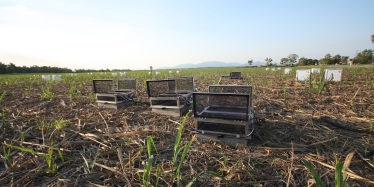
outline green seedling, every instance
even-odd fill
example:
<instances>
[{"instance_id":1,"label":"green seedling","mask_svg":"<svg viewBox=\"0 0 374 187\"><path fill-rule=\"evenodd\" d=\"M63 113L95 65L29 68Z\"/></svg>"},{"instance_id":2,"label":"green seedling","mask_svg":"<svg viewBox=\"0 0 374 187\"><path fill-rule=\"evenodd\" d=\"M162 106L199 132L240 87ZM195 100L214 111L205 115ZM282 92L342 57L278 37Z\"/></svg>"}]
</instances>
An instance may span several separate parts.
<instances>
[{"instance_id":1,"label":"green seedling","mask_svg":"<svg viewBox=\"0 0 374 187\"><path fill-rule=\"evenodd\" d=\"M33 88L33 83L31 82L24 93L24 97L28 97L30 94Z\"/></svg>"},{"instance_id":2,"label":"green seedling","mask_svg":"<svg viewBox=\"0 0 374 187\"><path fill-rule=\"evenodd\" d=\"M42 86L42 90L41 97L42 99L51 100L53 99L53 94L50 90L50 88L48 84L44 85L46 86Z\"/></svg>"},{"instance_id":3,"label":"green seedling","mask_svg":"<svg viewBox=\"0 0 374 187\"><path fill-rule=\"evenodd\" d=\"M2 114L2 121L3 133L5 133L5 126L6 120L5 116L5 112L3 109Z\"/></svg>"},{"instance_id":4,"label":"green seedling","mask_svg":"<svg viewBox=\"0 0 374 187\"><path fill-rule=\"evenodd\" d=\"M55 120L52 125L54 129L58 130L62 130L67 126L70 124L70 120L65 120L61 119L59 120Z\"/></svg>"},{"instance_id":5,"label":"green seedling","mask_svg":"<svg viewBox=\"0 0 374 187\"><path fill-rule=\"evenodd\" d=\"M12 161L11 163L10 154L10 150L11 150L10 148L6 149L4 145L3 147L3 156L2 156L5 162L5 164L9 165L11 168L13 165Z\"/></svg>"},{"instance_id":6,"label":"green seedling","mask_svg":"<svg viewBox=\"0 0 374 187\"><path fill-rule=\"evenodd\" d=\"M347 174L343 166L343 164L338 161L336 162L335 171L335 186L338 187L346 187Z\"/></svg>"},{"instance_id":7,"label":"green seedling","mask_svg":"<svg viewBox=\"0 0 374 187\"><path fill-rule=\"evenodd\" d=\"M174 175L175 175L175 179L177 183L177 187L181 185L182 176L181 169L180 171L182 165L191 146L196 137L194 135L192 138L188 143L187 145L181 145L181 141L183 129L188 115L189 115L191 111L189 111L183 118L182 122L179 127L175 143L174 147L173 166L176 167ZM179 157L179 161L178 159Z\"/></svg>"},{"instance_id":8,"label":"green seedling","mask_svg":"<svg viewBox=\"0 0 374 187\"><path fill-rule=\"evenodd\" d=\"M25 138L26 133L27 132L23 131L21 133L21 145L23 143Z\"/></svg>"},{"instance_id":9,"label":"green seedling","mask_svg":"<svg viewBox=\"0 0 374 187\"><path fill-rule=\"evenodd\" d=\"M71 84L70 82L69 97L70 101L72 101L79 100L82 96L81 92L77 86L76 87L76 83L74 80ZM81 81L80 83L81 87L83 87L83 83Z\"/></svg>"},{"instance_id":10,"label":"green seedling","mask_svg":"<svg viewBox=\"0 0 374 187\"><path fill-rule=\"evenodd\" d=\"M89 93L88 96L90 102L95 102L96 100L96 95L93 93Z\"/></svg>"},{"instance_id":11,"label":"green seedling","mask_svg":"<svg viewBox=\"0 0 374 187\"><path fill-rule=\"evenodd\" d=\"M282 82L282 85L284 98L287 98L287 89L286 84Z\"/></svg>"},{"instance_id":12,"label":"green seedling","mask_svg":"<svg viewBox=\"0 0 374 187\"><path fill-rule=\"evenodd\" d=\"M54 152L53 149L53 143L54 145L53 138L50 143L50 147L48 149L48 153L44 155L45 161L47 164L48 168L46 172L47 173L56 173L59 167L55 162L54 156L53 153Z\"/></svg>"},{"instance_id":13,"label":"green seedling","mask_svg":"<svg viewBox=\"0 0 374 187\"><path fill-rule=\"evenodd\" d=\"M0 104L1 104L6 94L6 91L3 91L0 96Z\"/></svg>"},{"instance_id":14,"label":"green seedling","mask_svg":"<svg viewBox=\"0 0 374 187\"><path fill-rule=\"evenodd\" d=\"M81 152L81 155L82 157L85 162L85 165L84 170L86 174L91 173L93 171L97 158L99 154L99 151L97 151L91 164L88 161L83 155Z\"/></svg>"},{"instance_id":15,"label":"green seedling","mask_svg":"<svg viewBox=\"0 0 374 187\"><path fill-rule=\"evenodd\" d=\"M152 169L152 164L153 166L154 158L152 154L147 160L146 164L144 165L146 166L145 169L145 170L142 177L142 181L145 186L149 186L150 184L150 175L151 177L150 173Z\"/></svg>"},{"instance_id":16,"label":"green seedling","mask_svg":"<svg viewBox=\"0 0 374 187\"><path fill-rule=\"evenodd\" d=\"M319 174L315 171L312 165L307 161L303 159L302 160L303 164L307 167L312 174L314 179L316 183L316 186L319 187L324 187L324 186L321 179Z\"/></svg>"},{"instance_id":17,"label":"green seedling","mask_svg":"<svg viewBox=\"0 0 374 187\"><path fill-rule=\"evenodd\" d=\"M343 168L343 164L338 161L336 162L335 171L335 186L338 187L344 187L346 186L347 174L344 167ZM312 165L307 161L303 159L302 160L301 160L303 163L305 165L312 174L314 179L315 179L316 185L318 187L324 187L325 185L323 184L319 174L315 171Z\"/></svg>"},{"instance_id":18,"label":"green seedling","mask_svg":"<svg viewBox=\"0 0 374 187\"><path fill-rule=\"evenodd\" d=\"M159 165L157 165L156 174L156 185L154 186L158 186L159 181L161 173L162 173L161 166Z\"/></svg>"},{"instance_id":19,"label":"green seedling","mask_svg":"<svg viewBox=\"0 0 374 187\"><path fill-rule=\"evenodd\" d=\"M52 173L52 174L56 173L59 167L55 162L55 160L53 148L54 145L53 140L51 140L50 145L50 146L48 149L48 153L37 152L32 149L27 148L18 146L16 146L4 143L3 145L4 145L10 148L16 149L23 152L30 153L37 156L44 157L47 167L46 173ZM58 147L57 149L59 153L60 159L63 160L62 154L60 148Z\"/></svg>"},{"instance_id":20,"label":"green seedling","mask_svg":"<svg viewBox=\"0 0 374 187\"><path fill-rule=\"evenodd\" d=\"M151 155L151 151L152 147L153 147L156 153L157 154L158 154L157 149L156 147L153 139L152 136L148 136L146 140L147 148L148 157L151 157L152 153Z\"/></svg>"}]
</instances>

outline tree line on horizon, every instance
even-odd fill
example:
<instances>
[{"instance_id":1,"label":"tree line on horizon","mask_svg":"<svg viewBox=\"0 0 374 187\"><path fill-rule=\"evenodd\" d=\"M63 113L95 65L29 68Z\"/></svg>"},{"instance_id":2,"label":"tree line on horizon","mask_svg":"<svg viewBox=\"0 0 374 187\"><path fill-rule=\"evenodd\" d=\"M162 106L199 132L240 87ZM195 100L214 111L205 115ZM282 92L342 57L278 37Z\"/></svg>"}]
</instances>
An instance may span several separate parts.
<instances>
[{"instance_id":1,"label":"tree line on horizon","mask_svg":"<svg viewBox=\"0 0 374 187\"><path fill-rule=\"evenodd\" d=\"M367 64L374 63L373 53L373 49L366 49L356 54L356 57L349 59L349 56L342 56L338 54L334 56L328 53L321 59L320 60L316 59L310 59L303 57L299 58L300 57L296 54L291 54L287 57L281 58L280 60L280 64L283 65L288 65L292 66L297 65L316 65L323 64L327 65L340 64L346 64L348 63L348 59L353 64ZM276 64L272 64L272 58L266 57L265 60L265 65L268 66L273 66ZM252 66L253 62L253 58L247 61L249 65ZM374 45L374 34L372 34L371 37L371 41ZM297 61L298 57L299 59L298 63Z\"/></svg>"},{"instance_id":2,"label":"tree line on horizon","mask_svg":"<svg viewBox=\"0 0 374 187\"><path fill-rule=\"evenodd\" d=\"M374 51L371 49L366 49L356 54L356 57L349 59L349 56L342 56L338 54L334 56L328 53L323 58L319 60L315 59L310 59L303 57L299 58L300 57L296 54L291 54L287 57L283 58L280 59L280 64L283 65L316 65L323 64L327 65L342 64L346 64L348 63L348 59L353 64L367 64L374 63L374 60L373 55ZM265 60L265 65L268 66L272 66L276 64L272 64L272 58L266 57ZM374 34L372 34L371 37L371 41L374 45ZM253 59L247 61L250 66L253 64ZM298 63L297 61L298 57L299 59Z\"/></svg>"},{"instance_id":3,"label":"tree line on horizon","mask_svg":"<svg viewBox=\"0 0 374 187\"><path fill-rule=\"evenodd\" d=\"M69 73L74 72L70 69L66 68L55 67L47 66L39 66L35 65L30 67L22 66L17 66L14 64L13 63L5 64L1 62L0 63L0 74L5 74L24 73Z\"/></svg>"},{"instance_id":4,"label":"tree line on horizon","mask_svg":"<svg viewBox=\"0 0 374 187\"><path fill-rule=\"evenodd\" d=\"M319 60L317 59L311 59L303 57L299 58L300 57L296 54L291 54L286 57L280 59L280 64L283 65L287 66L304 65L317 65L322 64L326 65L343 64L348 64L349 61L352 61L353 64L369 64L374 63L374 57L373 59L374 51L371 49L365 49L364 51L358 52L354 58L349 59L349 56L342 56L339 54L337 54L333 56L329 53L324 56L325 57ZM268 57L266 57L264 61L265 61L265 66L274 66L277 64L273 64L273 59ZM247 61L250 66L253 64L253 59ZM374 40L374 36L373 34L373 39L371 40Z\"/></svg>"},{"instance_id":5,"label":"tree line on horizon","mask_svg":"<svg viewBox=\"0 0 374 187\"><path fill-rule=\"evenodd\" d=\"M64 68L47 66L40 66L34 65L29 67L23 66L17 66L13 63L5 64L1 62L0 63L0 74L6 74L25 73L71 73L76 72L74 73L91 72L101 72L120 71L131 71L127 69L115 69L111 70L107 69L106 70L102 69L98 70L86 69L79 69L73 70L68 68Z\"/></svg>"}]
</instances>

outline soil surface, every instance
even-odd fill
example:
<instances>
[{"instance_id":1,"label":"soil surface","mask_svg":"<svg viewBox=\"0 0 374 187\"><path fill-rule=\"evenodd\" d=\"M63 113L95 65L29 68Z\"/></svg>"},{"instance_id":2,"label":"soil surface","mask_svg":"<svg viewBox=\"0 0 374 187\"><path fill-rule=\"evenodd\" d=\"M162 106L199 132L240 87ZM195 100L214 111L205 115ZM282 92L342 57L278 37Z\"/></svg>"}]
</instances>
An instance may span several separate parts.
<instances>
[{"instance_id":1,"label":"soil surface","mask_svg":"<svg viewBox=\"0 0 374 187\"><path fill-rule=\"evenodd\" d=\"M192 143L185 159L181 164L181 182L183 186L193 181L193 186L304 186L315 185L314 178L302 162L302 158L310 163L321 177L323 183L327 186L334 186L335 177L335 168L337 161L344 164L348 178L347 182L349 186L374 186L374 79L373 70L363 70L358 75L351 71L346 71L341 82L326 82L323 90L317 81L312 83L295 81L293 76L278 74L248 75L242 74L244 80L221 80L219 75L209 76L195 76L195 91L204 92L208 91L208 85L216 84L219 79L221 84L249 84L254 78L262 82L254 82L253 101L255 116L255 128L249 146L243 145L234 148L217 141L204 141L197 139ZM88 80L76 85L76 91L71 92L71 82L62 80L51 83L50 90L53 98L42 98L45 83L41 81L35 82L30 86L30 82L22 80L15 84L2 84L2 90L5 94L0 104L2 115L0 143L0 186L147 186L146 165L149 161L147 149L147 137L152 137L155 146L150 146L153 157L153 166L150 171L150 186L177 186L177 165L173 164L174 148L180 121L169 116L156 114L151 111L148 104L140 102L118 109L99 108L93 97L91 82ZM187 145L195 134L195 118L191 115L186 118L186 122L183 129L181 145ZM138 98L146 97L144 86L138 90ZM176 163L182 158L179 153Z\"/></svg>"}]
</instances>

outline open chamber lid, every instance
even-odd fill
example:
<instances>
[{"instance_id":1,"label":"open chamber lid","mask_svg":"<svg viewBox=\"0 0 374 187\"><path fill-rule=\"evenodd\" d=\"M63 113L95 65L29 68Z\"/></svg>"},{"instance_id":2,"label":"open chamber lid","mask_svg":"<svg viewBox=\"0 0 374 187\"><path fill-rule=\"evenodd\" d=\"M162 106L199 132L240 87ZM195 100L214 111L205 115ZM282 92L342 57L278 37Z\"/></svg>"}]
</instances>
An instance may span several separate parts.
<instances>
[{"instance_id":1,"label":"open chamber lid","mask_svg":"<svg viewBox=\"0 0 374 187\"><path fill-rule=\"evenodd\" d=\"M193 92L193 111L195 117L210 118L221 119L232 120L249 121L250 105L250 98L251 98L249 94L233 93L217 93L197 92Z\"/></svg>"}]
</instances>

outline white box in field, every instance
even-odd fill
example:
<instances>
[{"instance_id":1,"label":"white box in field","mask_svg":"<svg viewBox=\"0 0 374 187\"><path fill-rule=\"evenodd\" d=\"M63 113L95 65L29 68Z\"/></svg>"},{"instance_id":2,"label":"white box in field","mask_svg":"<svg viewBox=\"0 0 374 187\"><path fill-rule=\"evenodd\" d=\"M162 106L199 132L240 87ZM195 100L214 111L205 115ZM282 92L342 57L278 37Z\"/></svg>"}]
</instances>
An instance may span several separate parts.
<instances>
[{"instance_id":1,"label":"white box in field","mask_svg":"<svg viewBox=\"0 0 374 187\"><path fill-rule=\"evenodd\" d=\"M271 68L272 72L273 71L277 70L275 68Z\"/></svg>"},{"instance_id":2,"label":"white box in field","mask_svg":"<svg viewBox=\"0 0 374 187\"><path fill-rule=\"evenodd\" d=\"M325 72L325 80L332 81L341 81L342 73L342 69L326 69Z\"/></svg>"},{"instance_id":3,"label":"white box in field","mask_svg":"<svg viewBox=\"0 0 374 187\"><path fill-rule=\"evenodd\" d=\"M45 80L51 80L51 76L49 75L42 75L42 79Z\"/></svg>"},{"instance_id":4,"label":"white box in field","mask_svg":"<svg viewBox=\"0 0 374 187\"><path fill-rule=\"evenodd\" d=\"M52 80L61 80L61 75L52 75Z\"/></svg>"},{"instance_id":5,"label":"white box in field","mask_svg":"<svg viewBox=\"0 0 374 187\"><path fill-rule=\"evenodd\" d=\"M311 72L315 74L319 74L320 72L320 68L313 68L312 67Z\"/></svg>"},{"instance_id":6,"label":"white box in field","mask_svg":"<svg viewBox=\"0 0 374 187\"><path fill-rule=\"evenodd\" d=\"M264 69L267 71L270 69L268 68Z\"/></svg>"},{"instance_id":7,"label":"white box in field","mask_svg":"<svg viewBox=\"0 0 374 187\"><path fill-rule=\"evenodd\" d=\"M291 68L285 68L284 71L285 74L290 74L292 70Z\"/></svg>"},{"instance_id":8,"label":"white box in field","mask_svg":"<svg viewBox=\"0 0 374 187\"><path fill-rule=\"evenodd\" d=\"M299 81L305 81L309 80L310 75L311 71L310 69L298 69L300 70L296 70L296 80Z\"/></svg>"},{"instance_id":9,"label":"white box in field","mask_svg":"<svg viewBox=\"0 0 374 187\"><path fill-rule=\"evenodd\" d=\"M117 77L117 73L112 73L113 78L114 77Z\"/></svg>"}]
</instances>

